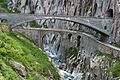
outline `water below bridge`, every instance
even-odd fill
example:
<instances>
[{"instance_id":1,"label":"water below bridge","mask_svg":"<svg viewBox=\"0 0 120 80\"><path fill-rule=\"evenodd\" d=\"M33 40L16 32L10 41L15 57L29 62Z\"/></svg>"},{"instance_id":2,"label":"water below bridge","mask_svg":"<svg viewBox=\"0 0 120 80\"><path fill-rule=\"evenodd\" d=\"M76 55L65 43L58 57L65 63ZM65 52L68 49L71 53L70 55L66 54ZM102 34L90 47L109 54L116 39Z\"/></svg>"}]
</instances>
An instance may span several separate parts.
<instances>
[{"instance_id":1,"label":"water below bridge","mask_svg":"<svg viewBox=\"0 0 120 80\"><path fill-rule=\"evenodd\" d=\"M59 50L61 50L57 48L61 48L62 51L62 47L58 46L60 45L59 37L58 35L56 39L54 39L56 35L54 34L48 33L50 34L45 35L44 38L44 47L43 48L45 52L48 56L50 60L53 64L58 70L62 80L82 80L80 78L80 74L72 72L72 74L70 70L66 70L65 67L66 63L62 62L60 58L59 58L61 54L59 54ZM79 79L77 79L76 75L77 77L79 74ZM63 68L64 66L64 70ZM82 79L82 76L81 77Z\"/></svg>"}]
</instances>

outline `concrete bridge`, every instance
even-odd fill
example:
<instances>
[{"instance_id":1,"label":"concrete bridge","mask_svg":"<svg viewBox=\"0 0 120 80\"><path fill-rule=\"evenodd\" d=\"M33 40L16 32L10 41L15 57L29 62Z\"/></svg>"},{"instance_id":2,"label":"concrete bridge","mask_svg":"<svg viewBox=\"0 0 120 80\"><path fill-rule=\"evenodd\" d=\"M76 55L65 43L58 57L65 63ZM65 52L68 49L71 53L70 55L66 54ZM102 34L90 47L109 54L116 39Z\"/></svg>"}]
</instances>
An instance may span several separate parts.
<instances>
[{"instance_id":1,"label":"concrete bridge","mask_svg":"<svg viewBox=\"0 0 120 80\"><path fill-rule=\"evenodd\" d=\"M60 39L61 43L60 46L65 46L69 47L74 46L79 47L79 49L83 51L83 53L89 54L93 53L97 50L98 50L104 53L111 54L115 57L120 57L120 48L115 47L110 45L109 44L98 41L97 39L90 35L85 33L74 31L67 30L57 29L53 29L37 28L24 28L26 29L20 28L14 28L13 31L16 31L22 33L24 35L33 42L41 48L43 48L43 43L44 45L43 39L46 34L51 33L58 34L60 35Z\"/></svg>"},{"instance_id":2,"label":"concrete bridge","mask_svg":"<svg viewBox=\"0 0 120 80\"><path fill-rule=\"evenodd\" d=\"M81 24L100 33L106 36L110 36L109 35L111 31L112 23L113 20L110 18L102 18L88 17L80 17L76 16L78 17L72 16L57 16L53 15L55 16L50 15L46 15L32 14L22 14L8 13L0 13L0 18L2 19L6 19L12 28L13 28L23 23L29 22L35 20L49 19L53 19L62 20L69 21Z\"/></svg>"}]
</instances>

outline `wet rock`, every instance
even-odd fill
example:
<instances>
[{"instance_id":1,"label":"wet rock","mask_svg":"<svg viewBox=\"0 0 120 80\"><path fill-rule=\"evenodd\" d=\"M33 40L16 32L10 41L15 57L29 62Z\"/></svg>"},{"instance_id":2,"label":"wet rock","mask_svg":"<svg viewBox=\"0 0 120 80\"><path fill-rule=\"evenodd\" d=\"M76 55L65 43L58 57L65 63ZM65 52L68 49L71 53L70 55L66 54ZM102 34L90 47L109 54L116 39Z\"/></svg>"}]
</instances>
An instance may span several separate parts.
<instances>
[{"instance_id":1,"label":"wet rock","mask_svg":"<svg viewBox=\"0 0 120 80\"><path fill-rule=\"evenodd\" d=\"M72 79L75 80L82 80L83 75L82 77L83 73L79 73L74 75L76 76Z\"/></svg>"},{"instance_id":2,"label":"wet rock","mask_svg":"<svg viewBox=\"0 0 120 80\"><path fill-rule=\"evenodd\" d=\"M65 79L63 80L69 80L70 79L71 80L75 77L73 75L63 70L59 70L61 77Z\"/></svg>"},{"instance_id":3,"label":"wet rock","mask_svg":"<svg viewBox=\"0 0 120 80\"><path fill-rule=\"evenodd\" d=\"M65 63L61 63L59 66L59 69L64 70L65 70L66 64Z\"/></svg>"}]
</instances>

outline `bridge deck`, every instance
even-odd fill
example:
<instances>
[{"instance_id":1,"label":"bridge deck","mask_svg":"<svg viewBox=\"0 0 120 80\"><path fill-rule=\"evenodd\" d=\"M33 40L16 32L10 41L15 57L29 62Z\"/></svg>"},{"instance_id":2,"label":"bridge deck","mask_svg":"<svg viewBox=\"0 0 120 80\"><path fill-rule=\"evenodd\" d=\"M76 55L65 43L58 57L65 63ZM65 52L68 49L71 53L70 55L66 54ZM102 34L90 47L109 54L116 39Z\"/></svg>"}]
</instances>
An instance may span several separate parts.
<instances>
[{"instance_id":1,"label":"bridge deck","mask_svg":"<svg viewBox=\"0 0 120 80\"><path fill-rule=\"evenodd\" d=\"M58 15L60 16L56 15L52 16L54 15L46 15L32 14L23 14L9 13L0 13L0 18L5 19L7 19L9 23L13 28L23 23L29 22L35 20L49 19L53 19L64 20L74 22L87 26L87 27L99 32L105 35L109 36L109 35L108 31L105 30L98 27L94 25L89 22L89 19L102 19L111 20L111 18L104 18L90 17L75 16L70 16Z\"/></svg>"}]
</instances>

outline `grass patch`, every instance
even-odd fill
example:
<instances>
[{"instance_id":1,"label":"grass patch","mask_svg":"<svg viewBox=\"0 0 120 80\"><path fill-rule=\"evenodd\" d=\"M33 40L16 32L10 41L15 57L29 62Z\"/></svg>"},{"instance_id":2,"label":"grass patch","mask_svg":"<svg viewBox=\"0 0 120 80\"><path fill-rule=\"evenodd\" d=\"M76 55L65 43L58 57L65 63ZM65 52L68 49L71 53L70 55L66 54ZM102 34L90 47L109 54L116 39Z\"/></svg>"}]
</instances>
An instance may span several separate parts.
<instances>
[{"instance_id":1,"label":"grass patch","mask_svg":"<svg viewBox=\"0 0 120 80\"><path fill-rule=\"evenodd\" d=\"M47 55L46 55L37 47L32 43L24 36L19 33L15 33L5 32L0 34L0 69L1 67L0 72L0 78L5 78L7 80L19 80L18 73L13 69L9 63L10 60L14 60L21 63L26 67L27 75L26 79L29 80L36 80L36 75L36 74L40 76L38 78L37 76L37 80L44 80L46 76L47 77L53 76L53 80L59 80L60 78L60 77L56 69L49 61L47 57Z\"/></svg>"},{"instance_id":2,"label":"grass patch","mask_svg":"<svg viewBox=\"0 0 120 80\"><path fill-rule=\"evenodd\" d=\"M15 80L19 80L19 77L16 73L10 66L6 64L4 60L0 59L0 80ZM2 78L3 79L1 79L1 78Z\"/></svg>"}]
</instances>

